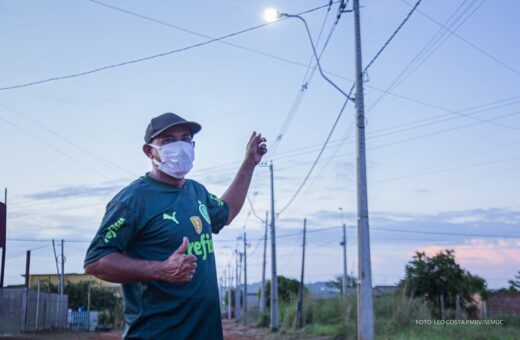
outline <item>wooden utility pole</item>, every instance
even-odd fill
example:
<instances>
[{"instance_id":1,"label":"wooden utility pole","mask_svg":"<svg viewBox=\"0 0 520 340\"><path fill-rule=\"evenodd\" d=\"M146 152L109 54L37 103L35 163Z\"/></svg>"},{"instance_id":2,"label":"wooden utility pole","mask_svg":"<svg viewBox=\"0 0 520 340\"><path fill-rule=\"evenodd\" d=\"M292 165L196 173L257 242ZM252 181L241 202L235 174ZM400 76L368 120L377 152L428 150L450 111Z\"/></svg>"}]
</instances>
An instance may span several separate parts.
<instances>
[{"instance_id":1,"label":"wooden utility pole","mask_svg":"<svg viewBox=\"0 0 520 340\"><path fill-rule=\"evenodd\" d=\"M0 203L0 246L2 249L2 253L0 265L0 290L3 288L4 284L5 269L6 253L6 236L7 214L7 188L5 188L4 193L4 203Z\"/></svg>"},{"instance_id":2,"label":"wooden utility pole","mask_svg":"<svg viewBox=\"0 0 520 340\"><path fill-rule=\"evenodd\" d=\"M31 251L29 250L28 249L26 253L26 257L25 276L25 288L31 288L29 287L30 283L30 269Z\"/></svg>"}]
</instances>

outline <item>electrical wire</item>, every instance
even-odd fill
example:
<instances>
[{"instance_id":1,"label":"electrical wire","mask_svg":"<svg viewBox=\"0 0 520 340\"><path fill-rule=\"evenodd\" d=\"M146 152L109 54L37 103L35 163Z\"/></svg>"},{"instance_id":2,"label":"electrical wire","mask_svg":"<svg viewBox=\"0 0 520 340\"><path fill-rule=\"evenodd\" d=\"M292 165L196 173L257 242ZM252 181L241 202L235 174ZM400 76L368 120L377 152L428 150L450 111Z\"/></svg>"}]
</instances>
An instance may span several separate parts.
<instances>
[{"instance_id":1,"label":"electrical wire","mask_svg":"<svg viewBox=\"0 0 520 340\"><path fill-rule=\"evenodd\" d=\"M491 54L491 53L472 42L458 34L435 19L422 11L418 9L418 13L419 13L432 22L449 32L460 40L464 42L482 54L495 62L510 71L520 77L520 72L507 64L501 60ZM400 1L408 6L412 6L404 0Z\"/></svg>"},{"instance_id":2,"label":"electrical wire","mask_svg":"<svg viewBox=\"0 0 520 340\"><path fill-rule=\"evenodd\" d=\"M49 143L45 140L36 136L25 129L19 126L13 122L9 120L4 117L0 116L0 120L6 124L20 131L38 141L42 144L50 148L69 159L76 163L93 172L99 176L105 179L110 179L110 178L91 166L83 162L69 154L56 147Z\"/></svg>"},{"instance_id":3,"label":"electrical wire","mask_svg":"<svg viewBox=\"0 0 520 340\"><path fill-rule=\"evenodd\" d=\"M249 32L272 24L276 22L284 20L286 18L281 18L273 22L267 23L254 26L232 33L191 45L181 48L175 49L160 53L109 65L96 68L86 71L61 76L57 76L45 79L14 85L0 87L0 91L4 91L28 87L42 84L50 82L57 81L79 77L107 70L138 63L171 55L175 54L200 47ZM298 13L298 15L301 15L313 12L328 6L328 4L320 6Z\"/></svg>"},{"instance_id":4,"label":"electrical wire","mask_svg":"<svg viewBox=\"0 0 520 340\"><path fill-rule=\"evenodd\" d=\"M388 92L394 89L401 84L421 65L446 41L448 35L446 31L441 28L439 28L436 32L421 49L405 66L386 89L367 109L367 113L371 112L376 105L386 97ZM458 24L457 29L468 19L470 18L474 11L469 15L459 24L459 21L466 12L469 11L473 3L468 8L464 8L464 4L468 1L464 0L455 10L445 22L445 25L452 27ZM413 70L409 71L410 67ZM476 9L480 7L479 5Z\"/></svg>"},{"instance_id":5,"label":"electrical wire","mask_svg":"<svg viewBox=\"0 0 520 340\"><path fill-rule=\"evenodd\" d=\"M338 123L349 101L350 96L355 86L352 87L340 111L340 112L336 118L331 130L330 130L328 135L317 156L313 162L309 170L298 188L289 201L277 213L278 215L284 212L294 201L306 183L320 159Z\"/></svg>"},{"instance_id":6,"label":"electrical wire","mask_svg":"<svg viewBox=\"0 0 520 340\"><path fill-rule=\"evenodd\" d=\"M269 147L270 149L269 158L272 159L283 137L286 133L292 121L300 106L313 78L319 62L328 45L340 19L340 16L338 16L331 28L327 37L317 58L314 66L309 75L309 67L307 69L298 93L291 106L284 122L273 144ZM318 35L316 44L319 44L332 4L331 2L328 10L322 22ZM262 176L260 180L255 182L255 189L252 191L257 195L257 188L261 185L262 181L266 176ZM310 68L316 55L312 54L309 63ZM254 212L253 202L247 197L251 208ZM258 218L256 214L253 215Z\"/></svg>"},{"instance_id":7,"label":"electrical wire","mask_svg":"<svg viewBox=\"0 0 520 340\"><path fill-rule=\"evenodd\" d=\"M68 144L83 152L85 154L89 155L93 158L103 162L104 164L109 166L113 169L117 170L121 174L133 176L138 176L137 174L133 173L113 162L108 160L96 153L91 151L80 145L70 139L65 137L49 127L37 120L33 118L28 114L4 102L0 102L0 106L18 115L38 126Z\"/></svg>"},{"instance_id":8,"label":"electrical wire","mask_svg":"<svg viewBox=\"0 0 520 340\"><path fill-rule=\"evenodd\" d=\"M413 234L434 235L442 236L465 237L494 238L501 239L520 239L520 235L502 234L486 234L464 233L438 232L428 231L412 230L376 227L370 226L370 230L394 233L404 233ZM337 226L330 227L323 227L325 228L307 230L307 234L329 232L333 230L339 231L341 229ZM23 239L15 238L9 238L6 240L16 242L49 242L49 239L31 239L27 238ZM289 238L301 235L301 231L297 232L276 235L276 238ZM237 239L215 239L214 241L219 243L232 242L238 243ZM65 242L84 243L92 242L89 240L68 240L64 239ZM249 241L263 241L263 236L258 238L250 238ZM355 229L352 225L346 228Z\"/></svg>"},{"instance_id":9,"label":"electrical wire","mask_svg":"<svg viewBox=\"0 0 520 340\"><path fill-rule=\"evenodd\" d=\"M288 202L278 213L279 214L283 213L294 201L306 183L320 159L345 109L348 101L352 99L351 95L355 87L355 83L353 83L350 90L347 94L326 76L322 70L308 26L305 20L298 16L287 16L290 17L294 17L299 19L303 22L309 37L319 71L323 78L327 81L347 98L336 119L321 149L299 187L298 188L295 193ZM416 4L393 33L390 36L364 69L363 73L366 74L370 66L372 66L382 53L389 45L390 43L415 11L422 0L418 0Z\"/></svg>"},{"instance_id":10,"label":"electrical wire","mask_svg":"<svg viewBox=\"0 0 520 340\"><path fill-rule=\"evenodd\" d=\"M180 31L193 35L204 38L209 39L215 39L214 37L187 29L180 26L169 23L156 18L144 15L125 9L104 3L100 1L92 0L85 0L92 3L126 14L171 28ZM228 42L223 40L219 40L218 43L236 48L256 54L294 65L304 67L310 70L311 66L306 64L275 55L259 50L234 43ZM329 2L328 7L327 14L330 10L331 5L340 2L336 1L334 2Z\"/></svg>"},{"instance_id":11,"label":"electrical wire","mask_svg":"<svg viewBox=\"0 0 520 340\"><path fill-rule=\"evenodd\" d=\"M366 66L363 71L366 72L378 58L403 27L413 14L416 10L420 4L422 0L418 0L406 16L399 25L390 36L379 50L370 61Z\"/></svg>"},{"instance_id":12,"label":"electrical wire","mask_svg":"<svg viewBox=\"0 0 520 340\"><path fill-rule=\"evenodd\" d=\"M6 259L10 259L25 255L26 255L27 249L26 251L25 251L22 252L8 256L6 256ZM29 251L33 252L38 250L50 247L50 245L46 245L38 247L29 249L27 250ZM48 242L47 240L46 242Z\"/></svg>"}]
</instances>

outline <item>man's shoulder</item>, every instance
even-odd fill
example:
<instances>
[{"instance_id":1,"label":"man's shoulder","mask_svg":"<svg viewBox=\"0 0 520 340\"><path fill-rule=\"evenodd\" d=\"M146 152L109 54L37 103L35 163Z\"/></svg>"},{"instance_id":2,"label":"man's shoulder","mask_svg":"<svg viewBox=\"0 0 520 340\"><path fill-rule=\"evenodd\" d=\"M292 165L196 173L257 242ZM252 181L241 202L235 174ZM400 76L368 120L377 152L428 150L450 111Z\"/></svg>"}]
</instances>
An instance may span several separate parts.
<instances>
[{"instance_id":1,"label":"man's shoulder","mask_svg":"<svg viewBox=\"0 0 520 340\"><path fill-rule=\"evenodd\" d=\"M191 179L186 179L184 183L189 185L191 190L205 194L209 193L208 192L205 186L201 183L195 180Z\"/></svg>"},{"instance_id":2,"label":"man's shoulder","mask_svg":"<svg viewBox=\"0 0 520 340\"><path fill-rule=\"evenodd\" d=\"M138 198L142 197L143 193L146 189L146 182L144 181L144 177L140 177L129 184L123 188L112 198L111 203L116 202L125 204L130 205L135 202Z\"/></svg>"}]
</instances>

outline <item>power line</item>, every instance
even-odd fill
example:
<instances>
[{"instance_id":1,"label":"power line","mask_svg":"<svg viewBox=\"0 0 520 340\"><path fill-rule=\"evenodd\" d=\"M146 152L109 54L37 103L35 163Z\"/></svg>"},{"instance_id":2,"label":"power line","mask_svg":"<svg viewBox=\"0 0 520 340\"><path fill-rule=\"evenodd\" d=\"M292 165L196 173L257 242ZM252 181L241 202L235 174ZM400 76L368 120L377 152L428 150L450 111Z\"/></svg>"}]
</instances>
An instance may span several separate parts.
<instances>
[{"instance_id":1,"label":"power line","mask_svg":"<svg viewBox=\"0 0 520 340\"><path fill-rule=\"evenodd\" d=\"M10 259L21 256L26 255L26 251L27 252L25 249L24 251L10 256L6 257L6 259ZM32 251L34 252L34 251L49 247L51 246L49 245L44 245L39 247L28 249L27 250ZM46 242L48 242L47 240Z\"/></svg>"},{"instance_id":2,"label":"power line","mask_svg":"<svg viewBox=\"0 0 520 340\"><path fill-rule=\"evenodd\" d=\"M500 65L507 69L518 76L520 76L520 72L512 67L508 65L504 62L491 54L491 53L480 47L474 43L465 38L461 36L451 29L430 16L422 11L418 10L419 13L437 25L441 27L449 32L460 40L464 42L479 52ZM405 5L411 6L407 1L401 0Z\"/></svg>"},{"instance_id":3,"label":"power line","mask_svg":"<svg viewBox=\"0 0 520 340\"><path fill-rule=\"evenodd\" d=\"M295 16L298 18L304 23L308 33L319 70L322 77L330 83L347 98L342 107L323 145L301 184L288 202L278 213L279 214L286 210L292 203L306 183L320 159L345 109L348 102L351 98L352 93L355 87L355 83L353 83L348 93L347 94L328 78L325 75L322 69L313 43L312 42L312 38L306 22L302 18ZM387 40L363 70L364 75L382 53L412 15L422 0L418 0L416 4L393 33L390 36Z\"/></svg>"},{"instance_id":4,"label":"power line","mask_svg":"<svg viewBox=\"0 0 520 340\"><path fill-rule=\"evenodd\" d=\"M429 137L465 128L470 127L477 125L483 124L483 122L478 121L473 123L457 126L452 128L444 129L421 135L408 138L401 139L390 143L385 143L375 146L368 148L370 150L375 150L389 147ZM520 111L499 116L494 118L493 120L496 120L518 115L520 115ZM312 163L314 162L304 162L294 166L290 166L279 169L284 170ZM348 153L339 155L335 159L353 155L353 151ZM380 136L375 136L366 139L376 138ZM327 158L326 160L331 160L331 158Z\"/></svg>"},{"instance_id":5,"label":"power line","mask_svg":"<svg viewBox=\"0 0 520 340\"><path fill-rule=\"evenodd\" d=\"M418 0L404 19L387 40L380 49L374 56L364 69L365 73L370 67L377 59L386 48L389 44L410 18L413 14L421 2L423 0Z\"/></svg>"},{"instance_id":6,"label":"power line","mask_svg":"<svg viewBox=\"0 0 520 340\"><path fill-rule=\"evenodd\" d=\"M38 137L4 117L0 116L0 120L7 124L39 141L41 143L54 150L67 158L84 167L92 171L105 179L111 179L105 175L89 165L79 160L44 140Z\"/></svg>"},{"instance_id":7,"label":"power line","mask_svg":"<svg viewBox=\"0 0 520 340\"><path fill-rule=\"evenodd\" d=\"M520 235L500 234L495 235L489 234L460 233L442 232L412 230L395 229L391 228L371 227L371 230L374 230L383 232L417 234L428 235L448 236L457 237L471 237L488 238L511 239L520 239ZM307 233L317 233L328 232L334 230L340 231L340 226L333 226L331 227L326 227L307 231ZM43 240L41 239L31 239L27 238L23 239L17 238L9 238L6 240L17 242L50 242L50 239ZM301 232L293 232L275 236L277 239L282 238L288 238L302 235ZM65 242L80 243L88 243L92 241L88 240L64 240ZM216 239L215 242L237 242L237 239ZM249 239L251 241L263 241L263 237ZM347 228L356 229L352 225Z\"/></svg>"},{"instance_id":8,"label":"power line","mask_svg":"<svg viewBox=\"0 0 520 340\"><path fill-rule=\"evenodd\" d=\"M382 100L384 99L389 91L395 88L407 78L421 65L431 56L433 52L439 48L446 40L441 41L445 36L447 32L440 28L413 58L409 61L392 82L370 106L367 111L367 113L372 111L375 106ZM457 24L459 19L461 18L465 11L469 10L473 4L473 2L468 8L464 9L463 7L467 0L464 0L444 23L451 27ZM473 11L465 20L457 26L457 29L474 13ZM416 66L405 76L406 72L415 64ZM460 16L459 13L462 9L464 10ZM452 21L453 17L457 17L456 19ZM422 57L423 57L421 61L417 61Z\"/></svg>"},{"instance_id":9,"label":"power line","mask_svg":"<svg viewBox=\"0 0 520 340\"><path fill-rule=\"evenodd\" d=\"M312 55L309 62L299 90L287 114L284 122L276 138L274 146L270 146L271 151L270 154L273 155L290 125L294 116L298 110L313 78L318 65L315 61L313 67L314 55ZM333 25L323 45L319 55L320 60L337 26L338 20L336 20ZM319 44L325 24L326 24L327 18L330 11L327 12L320 28L316 44ZM313 70L309 73L310 68Z\"/></svg>"},{"instance_id":10,"label":"power line","mask_svg":"<svg viewBox=\"0 0 520 340\"><path fill-rule=\"evenodd\" d=\"M0 102L0 106L1 106L10 111L21 116L25 119L40 127L46 131L57 137L63 141L84 152L88 154L92 157L99 160L113 168L124 174L134 176L137 175L133 173L115 163L108 160L104 158L98 154L89 150L82 146L58 133L39 121L31 117L26 113L20 110L15 108L11 105L4 103Z\"/></svg>"},{"instance_id":11,"label":"power line","mask_svg":"<svg viewBox=\"0 0 520 340\"><path fill-rule=\"evenodd\" d=\"M214 37L205 34L181 27L181 26L172 24L153 17L147 16L125 9L94 0L85 0L91 2L91 3L106 7L107 8L142 19L149 21L180 31L200 37L208 39L215 39ZM312 67L310 65L292 60L286 58L248 47L238 44L220 40L216 42L233 47L267 57L290 64L310 69ZM330 11L330 5L338 3L338 1L333 2L329 2L327 13Z\"/></svg>"},{"instance_id":12,"label":"power line","mask_svg":"<svg viewBox=\"0 0 520 340\"><path fill-rule=\"evenodd\" d=\"M336 28L340 18L340 16L337 17L323 45L318 58L318 62L316 62L309 75L309 71L314 59L314 53L311 57L299 90L287 114L284 122L273 144L275 145L270 145L270 159L274 155L282 139L290 125L302 102L309 87L309 85L313 78L318 65L318 63L326 49L331 38ZM319 44L332 4L330 1L329 7L326 13L319 31L317 39L317 44ZM262 176L260 180L255 181L255 187L252 192L257 193L257 189L262 183L265 176ZM248 195L248 200L254 215L258 218L254 212L253 202L249 199ZM256 175L255 179L259 177Z\"/></svg>"},{"instance_id":13,"label":"power line","mask_svg":"<svg viewBox=\"0 0 520 340\"><path fill-rule=\"evenodd\" d=\"M58 76L49 78L11 86L0 87L0 91L4 91L32 86L50 82L62 80L84 76L106 70L120 67L141 62L159 58L166 56L171 55L189 50L200 47L219 41L243 34L266 26L271 24L275 22L270 22L251 27L229 34L207 40L203 42L172 50L136 59L126 61L85 71L62 76ZM298 15L310 13L328 6L328 4L326 5L319 6L312 9L301 12ZM276 22L283 20L286 18L281 18L275 21Z\"/></svg>"},{"instance_id":14,"label":"power line","mask_svg":"<svg viewBox=\"0 0 520 340\"><path fill-rule=\"evenodd\" d=\"M450 32L445 31L440 34L440 37L437 39L433 39L433 43L428 50L424 51L425 55L419 57L422 57L410 71L410 72L401 79L400 79L396 85L397 87L401 84L407 79L422 65L451 37L451 34L446 34ZM482 0L469 12L471 8L476 2L472 2L469 7L457 15L457 16L452 23L448 24L448 20L446 23L453 31L457 31L461 27L475 14L480 7L484 4L485 0ZM466 1L466 0L460 5L462 6ZM439 33L443 30L441 29L437 32Z\"/></svg>"},{"instance_id":15,"label":"power line","mask_svg":"<svg viewBox=\"0 0 520 340\"><path fill-rule=\"evenodd\" d=\"M350 96L353 92L354 86L352 86L349 92L348 97L345 101L330 131L317 156L313 162L309 170L300 185L286 205L278 211L278 215L282 213L291 205L302 189L306 183L313 171L320 159L334 131L349 101Z\"/></svg>"}]
</instances>

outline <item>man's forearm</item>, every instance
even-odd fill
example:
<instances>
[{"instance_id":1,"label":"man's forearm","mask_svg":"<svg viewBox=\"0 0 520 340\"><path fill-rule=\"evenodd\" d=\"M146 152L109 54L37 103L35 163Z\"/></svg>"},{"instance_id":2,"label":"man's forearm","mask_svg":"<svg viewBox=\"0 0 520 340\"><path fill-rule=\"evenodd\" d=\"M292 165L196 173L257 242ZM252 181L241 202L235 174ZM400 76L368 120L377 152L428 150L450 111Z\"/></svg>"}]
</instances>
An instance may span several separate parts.
<instances>
[{"instance_id":1,"label":"man's forearm","mask_svg":"<svg viewBox=\"0 0 520 340\"><path fill-rule=\"evenodd\" d=\"M97 261L86 266L85 271L89 274L93 275L105 281L117 283L124 283L143 282L156 279L161 262L157 261L153 261L133 259L122 254L116 252L105 256Z\"/></svg>"},{"instance_id":2,"label":"man's forearm","mask_svg":"<svg viewBox=\"0 0 520 340\"><path fill-rule=\"evenodd\" d=\"M242 164L233 181L231 184L222 196L221 199L226 202L229 208L229 215L227 223L228 224L237 216L241 209L245 201L248 190L250 185L254 170L255 166L254 164L246 160Z\"/></svg>"}]
</instances>

